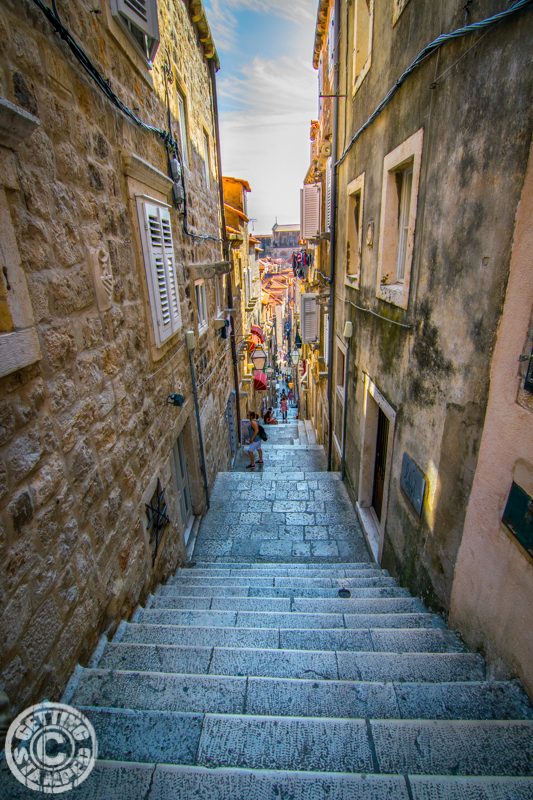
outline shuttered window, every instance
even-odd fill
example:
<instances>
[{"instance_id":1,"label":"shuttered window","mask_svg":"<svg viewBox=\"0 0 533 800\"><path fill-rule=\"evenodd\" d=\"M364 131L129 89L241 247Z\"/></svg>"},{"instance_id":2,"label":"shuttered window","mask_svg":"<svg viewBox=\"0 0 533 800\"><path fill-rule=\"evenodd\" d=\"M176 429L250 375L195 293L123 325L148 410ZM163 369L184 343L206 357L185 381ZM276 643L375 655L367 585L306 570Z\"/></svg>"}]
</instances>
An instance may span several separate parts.
<instances>
[{"instance_id":1,"label":"shuttered window","mask_svg":"<svg viewBox=\"0 0 533 800\"><path fill-rule=\"evenodd\" d=\"M320 234L321 190L320 184L306 184L301 191L301 230L303 239L311 239L316 237Z\"/></svg>"},{"instance_id":2,"label":"shuttered window","mask_svg":"<svg viewBox=\"0 0 533 800\"><path fill-rule=\"evenodd\" d=\"M195 297L197 309L198 321L198 331L200 335L208 329L208 321L207 304L205 283L203 279L202 279L195 282Z\"/></svg>"},{"instance_id":3,"label":"shuttered window","mask_svg":"<svg viewBox=\"0 0 533 800\"><path fill-rule=\"evenodd\" d=\"M156 343L158 347L177 331L181 326L181 314L169 208L139 199L138 204L142 233L143 252L153 326Z\"/></svg>"},{"instance_id":4,"label":"shuttered window","mask_svg":"<svg viewBox=\"0 0 533 800\"><path fill-rule=\"evenodd\" d=\"M157 0L110 0L111 10L113 16L128 33L130 37L138 47L149 62L154 60L159 44L159 35L157 5Z\"/></svg>"},{"instance_id":5,"label":"shuttered window","mask_svg":"<svg viewBox=\"0 0 533 800\"><path fill-rule=\"evenodd\" d=\"M332 177L332 159L330 155L326 162L325 181L326 185L325 210L325 230L330 232L331 224L331 199Z\"/></svg>"},{"instance_id":6,"label":"shuttered window","mask_svg":"<svg viewBox=\"0 0 533 800\"><path fill-rule=\"evenodd\" d=\"M329 314L324 314L323 327L323 356L325 364L327 365L329 360Z\"/></svg>"},{"instance_id":7,"label":"shuttered window","mask_svg":"<svg viewBox=\"0 0 533 800\"><path fill-rule=\"evenodd\" d=\"M188 137L188 127L186 102L184 94L178 89L177 92L178 112L179 120L179 135L181 154L183 162L189 168Z\"/></svg>"},{"instance_id":8,"label":"shuttered window","mask_svg":"<svg viewBox=\"0 0 533 800\"><path fill-rule=\"evenodd\" d=\"M305 343L315 342L318 337L318 308L315 294L301 294L301 300L300 319L302 335L302 341Z\"/></svg>"}]
</instances>

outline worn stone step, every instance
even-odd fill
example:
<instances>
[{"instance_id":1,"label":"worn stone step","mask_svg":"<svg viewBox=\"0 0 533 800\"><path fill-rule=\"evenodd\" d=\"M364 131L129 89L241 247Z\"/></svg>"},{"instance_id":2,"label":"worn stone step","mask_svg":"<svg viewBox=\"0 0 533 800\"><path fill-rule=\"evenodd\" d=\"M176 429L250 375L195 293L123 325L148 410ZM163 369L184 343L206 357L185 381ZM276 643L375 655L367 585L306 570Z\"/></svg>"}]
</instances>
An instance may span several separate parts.
<instances>
[{"instance_id":1,"label":"worn stone step","mask_svg":"<svg viewBox=\"0 0 533 800\"><path fill-rule=\"evenodd\" d=\"M216 575L212 577L207 575L180 575L168 581L162 588L161 593L172 593L184 587L199 585L209 585L210 587L235 586L262 588L272 586L289 588L316 588L347 587L345 588L372 586L397 586L396 580L375 570L366 570L361 572L361 577L342 578L334 577L304 577L300 576L286 577L241 576L236 573L228 577Z\"/></svg>"},{"instance_id":2,"label":"worn stone step","mask_svg":"<svg viewBox=\"0 0 533 800\"><path fill-rule=\"evenodd\" d=\"M288 578L328 578L333 579L354 578L367 576L378 577L382 575L388 578L388 573L374 568L369 564L367 569L344 569L342 565L334 564L335 569L325 573L313 565L313 569L308 569L306 563L297 566L293 566L290 570L281 566L277 569L273 568L267 571L256 569L220 569L203 570L199 569L187 569L179 570L169 582L174 583L179 583L181 577L214 577L279 578L283 577Z\"/></svg>"},{"instance_id":3,"label":"worn stone step","mask_svg":"<svg viewBox=\"0 0 533 800\"><path fill-rule=\"evenodd\" d=\"M252 611L182 610L156 609L147 608L139 610L134 621L148 624L205 627L217 627L300 628L319 629L326 628L415 627L434 627L444 624L441 618L429 613L387 613L315 613Z\"/></svg>"},{"instance_id":4,"label":"worn stone step","mask_svg":"<svg viewBox=\"0 0 533 800\"><path fill-rule=\"evenodd\" d=\"M401 684L380 682L328 681L320 680L255 677L248 680L245 711L249 714L274 715L396 719L472 720L503 719L531 719L531 709L526 698L517 686L509 683L492 684L471 682L465 683L432 684L416 683Z\"/></svg>"},{"instance_id":5,"label":"worn stone step","mask_svg":"<svg viewBox=\"0 0 533 800\"><path fill-rule=\"evenodd\" d=\"M284 649L222 647L198 647L114 642L108 644L99 660L91 665L100 669L109 669L220 675L336 679L361 681L407 681L429 682L483 680L485 673L483 660L476 654L448 653L409 654L405 656L395 653L290 650Z\"/></svg>"},{"instance_id":6,"label":"worn stone step","mask_svg":"<svg viewBox=\"0 0 533 800\"><path fill-rule=\"evenodd\" d=\"M91 776L74 790L76 800L214 800L272 800L286 796L294 800L533 800L533 778L441 776L409 776L409 793L403 775L390 775L311 772L282 770L252 770L228 768L209 768L184 765L173 765L129 762L97 760ZM0 796L14 800L34 800L35 792L22 786L11 774L5 761L0 761Z\"/></svg>"},{"instance_id":7,"label":"worn stone step","mask_svg":"<svg viewBox=\"0 0 533 800\"><path fill-rule=\"evenodd\" d=\"M345 651L414 652L435 652L460 651L464 649L462 644L452 632L439 628L381 629L324 629L320 630L298 629L216 627L122 623L113 639L114 644L120 641L140 644L177 645L196 647L217 647L274 648L328 651L334 650Z\"/></svg>"},{"instance_id":8,"label":"worn stone step","mask_svg":"<svg viewBox=\"0 0 533 800\"><path fill-rule=\"evenodd\" d=\"M327 598L315 597L307 598L293 597L230 597L212 596L202 597L185 595L185 589L182 595L160 595L152 596L147 603L147 608L162 609L195 609L233 611L283 612L320 614L325 613L402 613L425 612L425 607L421 601L410 596L390 597Z\"/></svg>"},{"instance_id":9,"label":"worn stone step","mask_svg":"<svg viewBox=\"0 0 533 800\"><path fill-rule=\"evenodd\" d=\"M207 715L204 723L197 761L206 766L232 766L257 769L287 769L381 772L388 774L402 774L406 773L496 775L526 776L530 774L533 756L533 723L529 721L398 721L394 720L372 721L367 724L362 720L295 718ZM368 731L372 734L373 749L368 738Z\"/></svg>"},{"instance_id":10,"label":"worn stone step","mask_svg":"<svg viewBox=\"0 0 533 800\"><path fill-rule=\"evenodd\" d=\"M209 583L199 583L201 584L169 585L161 587L156 590L155 597L197 596L202 597L212 596L223 597L288 598L294 597L303 598L337 598L340 586L318 587L297 586L293 587L274 586L262 585L258 587L247 584L214 586ZM389 597L400 597L409 596L408 590L398 587L393 581L387 585L372 585L372 580L367 585L350 587L351 598Z\"/></svg>"},{"instance_id":11,"label":"worn stone step","mask_svg":"<svg viewBox=\"0 0 533 800\"><path fill-rule=\"evenodd\" d=\"M264 571L271 569L277 570L281 568L294 569L294 562L286 562L282 563L278 562L242 562L237 565L231 562L213 562L197 561L194 568L194 572L200 569L214 569L219 570L223 568L243 570L248 569ZM298 565L297 569L312 570L317 570L327 572L334 570L339 567L343 569L368 569L373 566L377 568L377 564L370 564L366 562L342 562L342 564L310 564L306 566ZM177 571L180 573L186 571L186 567Z\"/></svg>"}]
</instances>

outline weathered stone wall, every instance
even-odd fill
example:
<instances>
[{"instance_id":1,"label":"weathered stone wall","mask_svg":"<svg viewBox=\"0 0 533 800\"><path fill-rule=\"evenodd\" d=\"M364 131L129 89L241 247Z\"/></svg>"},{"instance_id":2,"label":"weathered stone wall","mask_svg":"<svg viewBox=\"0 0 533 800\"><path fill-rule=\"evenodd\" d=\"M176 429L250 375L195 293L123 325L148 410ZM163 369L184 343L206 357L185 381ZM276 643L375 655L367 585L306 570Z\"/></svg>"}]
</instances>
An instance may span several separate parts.
<instances>
[{"instance_id":1,"label":"weathered stone wall","mask_svg":"<svg viewBox=\"0 0 533 800\"><path fill-rule=\"evenodd\" d=\"M185 236L178 214L171 212L183 328L159 349L154 347L143 260L133 194L144 186L144 194L170 202L169 184L157 172L167 175L167 157L162 141L125 119L89 80L40 11L29 0L5 0L1 19L0 94L40 119L38 129L14 150L0 149L11 169L2 172L9 216L32 303L42 359L0 379L0 483L2 622L1 680L11 700L12 711L41 697L57 698L77 659L87 659L100 633L131 612L158 580L169 575L184 556L181 520L170 452L182 432L188 461L194 511L200 513L204 504L185 330L196 328L193 280L204 265L222 261L214 150L215 140L208 66L185 3L165 0L159 3L161 44L151 72L142 59L110 15L107 2L93 8L78 0L60 5L61 18L126 103L145 121L167 129L164 64L169 65L171 114L177 115L175 90L178 80L187 92L190 142L190 169L186 171L190 230L215 237L213 241ZM229 351L210 323L208 332L198 339L195 354L209 481L228 464L229 451L224 409L232 387ZM166 491L170 519L154 565L146 525L146 508L159 478ZM93 260L102 251L114 286L108 306L97 299ZM200 154L204 128L213 148L211 184L207 189ZM144 159L150 166L140 183L125 175L124 156ZM215 314L213 272L205 268L209 319ZM187 398L182 409L166 404L167 394L177 391Z\"/></svg>"},{"instance_id":2,"label":"weathered stone wall","mask_svg":"<svg viewBox=\"0 0 533 800\"><path fill-rule=\"evenodd\" d=\"M462 534L466 508L474 474L486 406L490 358L507 280L515 212L525 172L531 128L531 76L523 68L531 38L533 15L527 11L489 31L483 39L471 37L449 43L414 72L379 117L358 140L339 170L337 241L337 294L360 307L339 304L335 331L341 339L345 318L353 320L352 365L348 389L347 478L355 499L364 500L361 478L372 452L363 450L366 403L361 379L366 373L396 414L392 458L387 478L388 498L384 511L383 563L414 590L422 593L437 607L448 609L456 557ZM375 3L371 68L354 98L350 94L351 77L341 74L341 92L348 90L347 131L340 114L340 142L349 141L417 53L438 34L465 24L463 4L450 0L437 5L409 2L394 27L388 3ZM406 310L376 298L384 157L421 128L424 134L409 302ZM347 184L364 172L362 271L360 288L344 289ZM400 487L402 458L406 452L424 473L428 486L420 519ZM467 22L483 18L502 9L506 3L486 0L469 4ZM341 63L351 69L351 52L346 54L344 30L341 36ZM365 308L387 319L365 313ZM351 27L346 40L353 42Z\"/></svg>"}]
</instances>

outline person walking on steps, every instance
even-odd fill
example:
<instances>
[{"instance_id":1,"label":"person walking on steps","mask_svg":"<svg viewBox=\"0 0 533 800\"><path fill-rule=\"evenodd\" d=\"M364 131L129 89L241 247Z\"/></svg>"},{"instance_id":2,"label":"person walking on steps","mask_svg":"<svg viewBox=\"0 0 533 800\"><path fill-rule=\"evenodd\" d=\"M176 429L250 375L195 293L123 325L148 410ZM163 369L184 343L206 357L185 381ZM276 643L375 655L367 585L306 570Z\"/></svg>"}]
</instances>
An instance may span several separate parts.
<instances>
[{"instance_id":1,"label":"person walking on steps","mask_svg":"<svg viewBox=\"0 0 533 800\"><path fill-rule=\"evenodd\" d=\"M250 427L249 442L247 446L247 451L250 462L246 468L250 470L255 470L255 453L257 452L259 456L258 462L257 463L261 465L264 463L261 443L262 441L260 437L259 430L258 415L252 411L249 414Z\"/></svg>"},{"instance_id":2,"label":"person walking on steps","mask_svg":"<svg viewBox=\"0 0 533 800\"><path fill-rule=\"evenodd\" d=\"M282 418L285 423L287 422L288 403L286 394L283 392L281 397L280 404L280 409L282 413Z\"/></svg>"}]
</instances>

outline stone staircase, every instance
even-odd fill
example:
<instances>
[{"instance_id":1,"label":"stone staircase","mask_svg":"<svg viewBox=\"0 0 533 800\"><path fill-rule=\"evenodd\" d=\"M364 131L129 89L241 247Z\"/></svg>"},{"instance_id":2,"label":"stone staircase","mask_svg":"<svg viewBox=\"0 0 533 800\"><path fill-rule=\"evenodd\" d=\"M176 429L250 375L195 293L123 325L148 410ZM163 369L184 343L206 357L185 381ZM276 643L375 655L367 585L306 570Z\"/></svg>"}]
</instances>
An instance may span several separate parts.
<instances>
[{"instance_id":1,"label":"stone staircase","mask_svg":"<svg viewBox=\"0 0 533 800\"><path fill-rule=\"evenodd\" d=\"M62 699L83 710L95 726L99 744L99 760L91 777L74 792L75 798L101 800L380 800L533 800L533 710L518 682L489 680L481 655L467 652L458 636L370 558L340 476L324 472L323 451L314 444L302 444L298 424L277 427L264 449L266 466L244 475L245 458L238 461L235 472L218 475L210 509L201 526L194 555L197 561L178 571L129 621L122 623L112 641L102 643L88 668L78 668ZM31 798L34 794L10 782L11 798Z\"/></svg>"}]
</instances>

